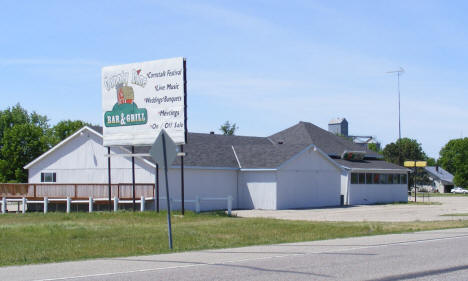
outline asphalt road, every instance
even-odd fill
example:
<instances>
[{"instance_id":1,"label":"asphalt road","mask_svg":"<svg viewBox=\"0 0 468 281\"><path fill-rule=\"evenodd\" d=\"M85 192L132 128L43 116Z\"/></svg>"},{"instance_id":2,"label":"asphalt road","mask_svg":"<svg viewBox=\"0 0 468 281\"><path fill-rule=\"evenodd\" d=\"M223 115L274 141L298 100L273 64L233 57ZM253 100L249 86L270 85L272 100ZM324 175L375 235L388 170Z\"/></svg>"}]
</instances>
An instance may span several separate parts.
<instances>
[{"instance_id":1,"label":"asphalt road","mask_svg":"<svg viewBox=\"0 0 468 281\"><path fill-rule=\"evenodd\" d=\"M468 280L468 228L436 231L364 237L264 246L257 246L238 248L122 258L94 260L49 264L9 267L0 268L0 280L269 280L442 280Z\"/></svg>"}]
</instances>

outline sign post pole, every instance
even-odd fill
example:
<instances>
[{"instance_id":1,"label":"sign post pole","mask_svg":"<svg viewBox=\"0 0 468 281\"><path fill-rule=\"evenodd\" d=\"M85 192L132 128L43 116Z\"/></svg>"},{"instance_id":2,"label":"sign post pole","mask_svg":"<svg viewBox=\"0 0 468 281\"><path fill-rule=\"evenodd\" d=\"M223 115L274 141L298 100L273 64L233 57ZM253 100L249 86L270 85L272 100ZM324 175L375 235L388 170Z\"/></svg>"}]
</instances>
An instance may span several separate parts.
<instances>
[{"instance_id":1,"label":"sign post pole","mask_svg":"<svg viewBox=\"0 0 468 281\"><path fill-rule=\"evenodd\" d=\"M181 156L181 205L182 203L181 207L182 215L184 215L185 206L184 193L184 158L182 154ZM183 153L183 145L180 145L180 152Z\"/></svg>"},{"instance_id":2,"label":"sign post pole","mask_svg":"<svg viewBox=\"0 0 468 281\"><path fill-rule=\"evenodd\" d=\"M136 207L135 186L135 159L133 155L132 158L132 181L133 203L133 211L136 211ZM132 156L134 153L134 146L132 146Z\"/></svg>"},{"instance_id":3,"label":"sign post pole","mask_svg":"<svg viewBox=\"0 0 468 281\"><path fill-rule=\"evenodd\" d=\"M410 167L414 169L414 173L413 177L414 183L414 190L415 194L414 197L415 203L417 200L417 195L416 180L417 168L420 167L425 167L427 166L427 162L425 161L405 161L404 164L405 167ZM408 185L409 183L409 176L408 178Z\"/></svg>"},{"instance_id":4,"label":"sign post pole","mask_svg":"<svg viewBox=\"0 0 468 281\"><path fill-rule=\"evenodd\" d=\"M417 168L415 165L414 170L414 177L413 175L414 182L414 186L415 194L414 199L416 204L417 200L417 194L416 179Z\"/></svg>"},{"instance_id":5,"label":"sign post pole","mask_svg":"<svg viewBox=\"0 0 468 281\"><path fill-rule=\"evenodd\" d=\"M111 151L109 146L108 149L108 184L108 202L109 212L113 211L112 210L111 195L111 164L110 153Z\"/></svg>"},{"instance_id":6,"label":"sign post pole","mask_svg":"<svg viewBox=\"0 0 468 281\"><path fill-rule=\"evenodd\" d=\"M159 197L159 166L160 165L156 164L156 171L155 176L156 174L156 210L159 214L160 209L159 202L160 195Z\"/></svg>"},{"instance_id":7,"label":"sign post pole","mask_svg":"<svg viewBox=\"0 0 468 281\"><path fill-rule=\"evenodd\" d=\"M166 142L164 133L161 135L162 139L163 147L164 163L165 183L166 191L167 211L168 232L169 244L169 248L173 250L172 239L171 221L170 206L170 198L168 186L168 176L167 169L168 171L167 164L168 166L167 159Z\"/></svg>"},{"instance_id":8,"label":"sign post pole","mask_svg":"<svg viewBox=\"0 0 468 281\"><path fill-rule=\"evenodd\" d=\"M162 130L158 136L152 146L149 152L151 156L160 167L161 165L164 170L165 184L166 193L167 215L168 228L169 248L172 249L172 238L171 215L171 199L169 191L168 174L168 165L172 164L177 154L177 145L173 141L169 135L164 131L166 130Z\"/></svg>"}]
</instances>

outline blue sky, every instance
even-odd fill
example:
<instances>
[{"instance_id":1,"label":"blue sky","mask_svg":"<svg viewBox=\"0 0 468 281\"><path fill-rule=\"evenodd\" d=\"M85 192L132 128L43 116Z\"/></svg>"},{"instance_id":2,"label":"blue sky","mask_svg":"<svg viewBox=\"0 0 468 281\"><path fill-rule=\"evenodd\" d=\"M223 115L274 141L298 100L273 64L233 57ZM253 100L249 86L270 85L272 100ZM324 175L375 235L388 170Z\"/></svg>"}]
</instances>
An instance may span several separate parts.
<instances>
[{"instance_id":1,"label":"blue sky","mask_svg":"<svg viewBox=\"0 0 468 281\"><path fill-rule=\"evenodd\" d=\"M48 116L53 124L64 119L79 119L102 125L100 75L103 66L182 56L187 58L188 98L188 129L194 132L216 131L225 120L238 123L240 135L266 136L302 121L309 121L325 129L329 120L336 117L347 117L350 135L374 135L385 145L398 139L397 78L385 72L403 67L407 72L401 77L401 102L402 136L418 139L428 156L437 157L439 150L448 140L468 135L468 30L467 1L263 1L1 1L0 19L0 81L2 85L0 109L19 103L26 108Z\"/></svg>"}]
</instances>

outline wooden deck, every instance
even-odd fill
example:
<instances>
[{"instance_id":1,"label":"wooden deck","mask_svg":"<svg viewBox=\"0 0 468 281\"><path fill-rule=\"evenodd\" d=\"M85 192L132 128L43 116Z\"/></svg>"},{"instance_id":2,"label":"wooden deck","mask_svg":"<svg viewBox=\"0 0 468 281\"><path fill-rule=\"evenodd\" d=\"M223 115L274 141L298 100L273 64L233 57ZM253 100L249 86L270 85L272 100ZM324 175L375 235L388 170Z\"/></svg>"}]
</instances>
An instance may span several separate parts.
<instances>
[{"instance_id":1,"label":"wooden deck","mask_svg":"<svg viewBox=\"0 0 468 281\"><path fill-rule=\"evenodd\" d=\"M78 183L63 184L51 183L30 184L28 183L0 183L0 197L13 198L20 198L25 197L29 200L40 199L45 197L52 198L63 198L70 197L73 199L86 199L90 197L97 198L108 198L108 184ZM133 196L133 192L132 183L111 184L111 198L117 197L120 199L131 199ZM148 197L155 197L155 183L137 183L135 186L135 197L140 198L141 196Z\"/></svg>"}]
</instances>

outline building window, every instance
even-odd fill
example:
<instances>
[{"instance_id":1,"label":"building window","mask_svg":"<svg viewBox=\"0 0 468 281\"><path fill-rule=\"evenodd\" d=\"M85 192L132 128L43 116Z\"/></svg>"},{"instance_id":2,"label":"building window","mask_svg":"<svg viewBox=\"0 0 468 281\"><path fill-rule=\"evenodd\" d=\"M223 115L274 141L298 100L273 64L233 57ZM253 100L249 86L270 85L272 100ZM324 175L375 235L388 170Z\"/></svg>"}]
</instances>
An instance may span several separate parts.
<instances>
[{"instance_id":1,"label":"building window","mask_svg":"<svg viewBox=\"0 0 468 281\"><path fill-rule=\"evenodd\" d=\"M373 184L373 174L371 173L366 173L366 184Z\"/></svg>"},{"instance_id":2,"label":"building window","mask_svg":"<svg viewBox=\"0 0 468 281\"><path fill-rule=\"evenodd\" d=\"M380 184L386 184L388 183L387 179L387 175L385 174L380 174L379 181Z\"/></svg>"},{"instance_id":3,"label":"building window","mask_svg":"<svg viewBox=\"0 0 468 281\"><path fill-rule=\"evenodd\" d=\"M407 175L406 174L402 174L401 177L401 184L407 184Z\"/></svg>"},{"instance_id":4,"label":"building window","mask_svg":"<svg viewBox=\"0 0 468 281\"><path fill-rule=\"evenodd\" d=\"M394 174L393 177L393 183L396 184L400 184L401 180L400 182L400 175L398 174Z\"/></svg>"},{"instance_id":5,"label":"building window","mask_svg":"<svg viewBox=\"0 0 468 281\"><path fill-rule=\"evenodd\" d=\"M365 184L365 173L360 173L358 174L359 176L359 184Z\"/></svg>"},{"instance_id":6,"label":"building window","mask_svg":"<svg viewBox=\"0 0 468 281\"><path fill-rule=\"evenodd\" d=\"M405 174L388 174L368 173L351 173L351 184L407 184L407 175Z\"/></svg>"},{"instance_id":7,"label":"building window","mask_svg":"<svg viewBox=\"0 0 468 281\"><path fill-rule=\"evenodd\" d=\"M41 182L56 182L56 174L55 172L53 173L41 173Z\"/></svg>"},{"instance_id":8,"label":"building window","mask_svg":"<svg viewBox=\"0 0 468 281\"><path fill-rule=\"evenodd\" d=\"M376 184L380 184L380 174L373 174L373 183Z\"/></svg>"},{"instance_id":9,"label":"building window","mask_svg":"<svg viewBox=\"0 0 468 281\"><path fill-rule=\"evenodd\" d=\"M387 177L387 183L389 184L393 184L394 183L393 179L393 175L392 174L388 174Z\"/></svg>"},{"instance_id":10,"label":"building window","mask_svg":"<svg viewBox=\"0 0 468 281\"><path fill-rule=\"evenodd\" d=\"M356 173L351 173L351 184L358 184L358 174Z\"/></svg>"}]
</instances>

